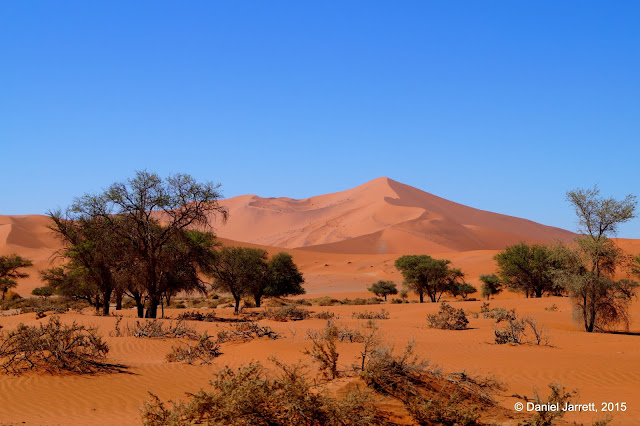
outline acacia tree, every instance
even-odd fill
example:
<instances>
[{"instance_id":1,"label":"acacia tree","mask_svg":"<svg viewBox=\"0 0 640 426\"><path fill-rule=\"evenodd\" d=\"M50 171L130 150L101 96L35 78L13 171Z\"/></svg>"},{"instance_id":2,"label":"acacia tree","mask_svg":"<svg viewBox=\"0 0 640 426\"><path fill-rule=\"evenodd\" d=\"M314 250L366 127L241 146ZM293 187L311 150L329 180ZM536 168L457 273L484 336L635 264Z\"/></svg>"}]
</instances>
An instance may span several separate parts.
<instances>
[{"instance_id":1,"label":"acacia tree","mask_svg":"<svg viewBox=\"0 0 640 426\"><path fill-rule=\"evenodd\" d=\"M98 219L105 230L124 242L125 250L131 258L130 270L137 272L135 287L140 299L147 299L146 317L156 318L158 306L165 295L163 281L163 260L171 249L172 241L183 238L184 233L191 228L200 227L206 230L211 228L211 220L219 215L226 221L228 211L218 203L220 197L219 186L210 182L198 183L190 175L178 174L162 179L156 174L145 171L138 171L133 179L112 184L105 192L97 194L88 194L76 199L70 209L71 220L85 220Z\"/></svg>"},{"instance_id":2,"label":"acacia tree","mask_svg":"<svg viewBox=\"0 0 640 426\"><path fill-rule=\"evenodd\" d=\"M496 262L498 267L498 274L503 282L510 290L524 293L526 297L541 297L544 293L557 291L557 287L553 278L553 270L559 266L557 261L552 256L550 247L535 244L529 245L523 242L518 244L507 247L493 257Z\"/></svg>"},{"instance_id":3,"label":"acacia tree","mask_svg":"<svg viewBox=\"0 0 640 426\"><path fill-rule=\"evenodd\" d=\"M488 301L491 296L498 294L502 291L502 284L500 279L497 275L493 274L483 274L478 278L483 282L482 287L482 297L486 297Z\"/></svg>"},{"instance_id":4,"label":"acacia tree","mask_svg":"<svg viewBox=\"0 0 640 426\"><path fill-rule=\"evenodd\" d=\"M63 284L67 286L74 284L81 286L75 290L85 296L88 290L90 294L85 298L99 311L101 307L103 316L109 314L111 296L116 286L116 275L120 261L126 257L124 252L125 248L123 239L108 229L103 218L81 216L71 220L72 213L68 211L64 214L60 210L48 213L52 223L49 227L63 243L64 247L57 253L69 262L65 265L66 273L73 275L75 279L57 282L52 282L52 287ZM55 277L54 271L50 271L42 276L45 280L49 277ZM75 291L71 288L66 287L70 291Z\"/></svg>"},{"instance_id":5,"label":"acacia tree","mask_svg":"<svg viewBox=\"0 0 640 426\"><path fill-rule=\"evenodd\" d=\"M628 314L630 301L636 294L638 283L628 280L614 280L616 269L626 264L628 259L609 237L616 234L619 225L635 218L636 197L630 194L622 201L599 196L599 190L596 185L593 189L578 189L567 192L567 199L573 206L578 218L580 237L576 238L574 246L570 247L559 245L556 249L557 257L565 263L556 273L556 280L567 289L574 303L575 310L582 321L587 332L591 332L595 329L602 330L607 327L622 324L628 328L629 320Z\"/></svg>"},{"instance_id":6,"label":"acacia tree","mask_svg":"<svg viewBox=\"0 0 640 426\"><path fill-rule=\"evenodd\" d=\"M215 257L212 262L208 273L215 279L212 285L214 290L218 290L230 293L234 299L235 303L235 313L239 312L240 301L247 295L263 294L268 269L267 256L267 252L261 249L244 247L224 247L215 253ZM256 302L259 304L259 297Z\"/></svg>"},{"instance_id":7,"label":"acacia tree","mask_svg":"<svg viewBox=\"0 0 640 426\"><path fill-rule=\"evenodd\" d=\"M277 297L305 294L305 289L301 286L304 282L304 277L293 260L293 258L288 252L279 252L272 257L268 263L268 269L266 279L266 285L264 291L264 296ZM259 297L256 300L256 306L260 306Z\"/></svg>"},{"instance_id":8,"label":"acacia tree","mask_svg":"<svg viewBox=\"0 0 640 426\"><path fill-rule=\"evenodd\" d=\"M427 255L406 255L397 259L394 266L401 272L404 278L404 284L407 289L415 292L419 297L420 303L424 303L424 296L426 293L432 302L438 302L444 292L450 291L455 284L462 281L464 275L460 269L450 267L451 261L444 259L435 259Z\"/></svg>"},{"instance_id":9,"label":"acacia tree","mask_svg":"<svg viewBox=\"0 0 640 426\"><path fill-rule=\"evenodd\" d=\"M371 287L367 289L379 297L384 297L385 301L387 301L387 295L394 295L398 293L396 285L393 281L385 280L379 280L371 285Z\"/></svg>"},{"instance_id":10,"label":"acacia tree","mask_svg":"<svg viewBox=\"0 0 640 426\"><path fill-rule=\"evenodd\" d=\"M4 256L0 256L0 291L2 295L1 297L3 301L8 290L17 286L17 279L26 278L30 275L21 271L21 269L32 266L34 265L31 260L22 257L16 254L11 254Z\"/></svg>"}]
</instances>

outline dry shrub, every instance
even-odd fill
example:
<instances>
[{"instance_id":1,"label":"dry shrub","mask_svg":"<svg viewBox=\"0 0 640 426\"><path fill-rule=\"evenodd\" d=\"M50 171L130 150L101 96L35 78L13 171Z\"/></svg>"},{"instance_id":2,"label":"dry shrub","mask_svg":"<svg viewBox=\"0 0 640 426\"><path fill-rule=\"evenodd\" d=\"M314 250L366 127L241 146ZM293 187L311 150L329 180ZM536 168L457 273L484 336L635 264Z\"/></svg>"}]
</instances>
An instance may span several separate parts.
<instances>
[{"instance_id":1,"label":"dry shrub","mask_svg":"<svg viewBox=\"0 0 640 426\"><path fill-rule=\"evenodd\" d=\"M211 312L204 314L200 312L196 311L188 311L178 315L177 318L178 321L183 320L190 321L213 322L220 320L215 314L216 313Z\"/></svg>"},{"instance_id":2,"label":"dry shrub","mask_svg":"<svg viewBox=\"0 0 640 426\"><path fill-rule=\"evenodd\" d=\"M119 322L116 323L117 327L115 332L120 333L115 336L131 336L139 338L185 338L197 340L199 337L194 328L183 320L178 320L175 324L171 321L167 323L161 320L154 319L142 322L137 320L133 326L127 324L121 331L119 328Z\"/></svg>"},{"instance_id":3,"label":"dry shrub","mask_svg":"<svg viewBox=\"0 0 640 426\"><path fill-rule=\"evenodd\" d=\"M281 337L269 327L265 326L260 326L254 322L244 322L232 325L229 329L218 332L217 339L218 343L223 343L235 341L242 341L244 342L252 340L255 338L267 337L274 340Z\"/></svg>"},{"instance_id":4,"label":"dry shrub","mask_svg":"<svg viewBox=\"0 0 640 426\"><path fill-rule=\"evenodd\" d=\"M552 306L546 307L543 309L547 311L551 311L553 312L558 311L559 307L555 304L550 305Z\"/></svg>"},{"instance_id":5,"label":"dry shrub","mask_svg":"<svg viewBox=\"0 0 640 426\"><path fill-rule=\"evenodd\" d=\"M312 343L311 348L305 350L303 353L311 356L312 360L317 363L320 371L325 379L333 379L337 378L339 374L337 364L339 355L336 344L340 334L340 330L332 321L328 321L323 331L316 331L308 330L307 335Z\"/></svg>"},{"instance_id":6,"label":"dry shrub","mask_svg":"<svg viewBox=\"0 0 640 426\"><path fill-rule=\"evenodd\" d=\"M167 362L186 362L189 364L199 363L200 364L210 364L212 360L221 355L219 342L215 341L205 332L198 340L196 344L192 345L188 343L186 345L172 346L171 352L166 357Z\"/></svg>"},{"instance_id":7,"label":"dry shrub","mask_svg":"<svg viewBox=\"0 0 640 426\"><path fill-rule=\"evenodd\" d=\"M389 319L390 316L388 311L383 308L380 312L369 311L359 312L352 312L352 318L357 319L377 320L378 319Z\"/></svg>"},{"instance_id":8,"label":"dry shrub","mask_svg":"<svg viewBox=\"0 0 640 426\"><path fill-rule=\"evenodd\" d=\"M515 318L508 320L506 326L502 329L498 329L494 330L495 339L495 343L500 344L518 344L522 343L523 338L526 325L524 320Z\"/></svg>"},{"instance_id":9,"label":"dry shrub","mask_svg":"<svg viewBox=\"0 0 640 426\"><path fill-rule=\"evenodd\" d=\"M328 311L322 311L313 315L312 317L318 319L328 320L336 318L336 314L332 312Z\"/></svg>"},{"instance_id":10,"label":"dry shrub","mask_svg":"<svg viewBox=\"0 0 640 426\"><path fill-rule=\"evenodd\" d=\"M348 305L376 305L382 303L383 301L382 299L374 298L359 298L351 299L347 298L341 300L329 297L330 296L326 296L319 298L311 300L312 304L319 306L325 306Z\"/></svg>"},{"instance_id":11,"label":"dry shrub","mask_svg":"<svg viewBox=\"0 0 640 426\"><path fill-rule=\"evenodd\" d=\"M552 383L548 385L550 393L546 399L541 396L538 390L534 388L534 397L531 401L535 404L541 404L543 407L552 404L558 404L559 407L563 407L567 403L571 403L571 398L577 396L578 392L575 390L569 391L559 383ZM537 412L526 424L532 426L553 426L564 415L564 411L560 410L548 410L544 409ZM528 402L530 399L525 396L521 398Z\"/></svg>"},{"instance_id":12,"label":"dry shrub","mask_svg":"<svg viewBox=\"0 0 640 426\"><path fill-rule=\"evenodd\" d=\"M498 307L490 310L484 311L481 310L484 319L490 318L495 319L495 322L498 323L504 321L508 321L515 320L517 316L515 312L515 308L508 310L502 307Z\"/></svg>"},{"instance_id":13,"label":"dry shrub","mask_svg":"<svg viewBox=\"0 0 640 426\"><path fill-rule=\"evenodd\" d=\"M542 345L549 346L549 338L548 331L543 325L539 325L535 319L528 316L524 318L524 320L526 325L528 325L531 331L533 340L532 342L538 345Z\"/></svg>"},{"instance_id":14,"label":"dry shrub","mask_svg":"<svg viewBox=\"0 0 640 426\"><path fill-rule=\"evenodd\" d=\"M530 330L531 334L531 339L526 342L538 345L542 345L549 346L549 339L548 330L543 325L539 325L535 319L528 316L520 320L516 315L514 318L507 320L507 323L503 329L498 329L494 330L495 339L495 343L500 344L518 344L525 343L524 338L528 335L527 330Z\"/></svg>"},{"instance_id":15,"label":"dry shrub","mask_svg":"<svg viewBox=\"0 0 640 426\"><path fill-rule=\"evenodd\" d=\"M501 384L494 380L477 378L461 373L445 376L437 369L429 368L429 363L414 354L414 343L410 342L400 355L395 355L390 347L381 347L373 352L361 375L367 385L380 393L392 396L402 401L416 423L420 425L470 425L479 424L480 412L496 405L492 396L496 389L501 389Z\"/></svg>"},{"instance_id":16,"label":"dry shrub","mask_svg":"<svg viewBox=\"0 0 640 426\"><path fill-rule=\"evenodd\" d=\"M183 425L190 424L235 425L306 425L310 426L331 425L361 425L380 424L378 411L371 401L371 396L359 389L352 389L340 401L321 390L314 389L305 378L300 365L287 366L275 361L281 373L274 377L267 374L264 367L259 363L251 363L233 370L228 367L217 373L211 383L212 391L201 390L194 394L189 394L191 400L181 403L172 403L172 407L168 408L152 393L152 400L146 402L142 408L142 417L145 425Z\"/></svg>"},{"instance_id":17,"label":"dry shrub","mask_svg":"<svg viewBox=\"0 0 640 426\"><path fill-rule=\"evenodd\" d=\"M466 329L469 322L463 309L457 309L453 307L445 302L442 302L438 313L427 315L428 327L446 330L459 330Z\"/></svg>"},{"instance_id":18,"label":"dry shrub","mask_svg":"<svg viewBox=\"0 0 640 426\"><path fill-rule=\"evenodd\" d=\"M294 306L286 306L275 309L265 309L258 317L282 322L286 322L290 320L295 321L301 320L305 319L310 318L311 314L308 310Z\"/></svg>"},{"instance_id":19,"label":"dry shrub","mask_svg":"<svg viewBox=\"0 0 640 426\"><path fill-rule=\"evenodd\" d=\"M105 362L109 349L107 345L97 333L96 328L88 328L74 322L70 325L63 324L58 317L51 317L48 323L35 326L28 326L20 323L16 329L2 336L2 344L0 344L0 369L6 373L19 374L28 370L40 370L52 373L59 373L64 371L82 374L88 374L112 369L114 366Z\"/></svg>"}]
</instances>

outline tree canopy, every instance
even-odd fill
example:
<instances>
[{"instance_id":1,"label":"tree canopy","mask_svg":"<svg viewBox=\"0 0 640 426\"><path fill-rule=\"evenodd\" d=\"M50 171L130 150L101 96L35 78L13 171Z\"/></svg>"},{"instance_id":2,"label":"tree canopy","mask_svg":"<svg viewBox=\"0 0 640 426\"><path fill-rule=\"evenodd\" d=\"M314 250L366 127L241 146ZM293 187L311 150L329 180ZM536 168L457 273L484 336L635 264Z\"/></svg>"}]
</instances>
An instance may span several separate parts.
<instances>
[{"instance_id":1,"label":"tree canopy","mask_svg":"<svg viewBox=\"0 0 640 426\"><path fill-rule=\"evenodd\" d=\"M553 270L560 265L551 255L551 250L547 246L535 244L530 245L523 242L508 247L494 256L498 269L498 274L502 282L511 290L523 293L528 297L539 297L548 292L557 292L559 289L553 279Z\"/></svg>"},{"instance_id":2,"label":"tree canopy","mask_svg":"<svg viewBox=\"0 0 640 426\"><path fill-rule=\"evenodd\" d=\"M502 290L502 284L500 278L495 274L482 274L479 278L482 283L482 297L486 297L488 301L492 295L499 294Z\"/></svg>"},{"instance_id":3,"label":"tree canopy","mask_svg":"<svg viewBox=\"0 0 640 426\"><path fill-rule=\"evenodd\" d=\"M268 264L268 271L266 287L264 291L264 295L274 297L279 297L305 294L305 289L301 286L304 282L304 277L293 260L293 258L288 252L279 252L272 257Z\"/></svg>"},{"instance_id":4,"label":"tree canopy","mask_svg":"<svg viewBox=\"0 0 640 426\"><path fill-rule=\"evenodd\" d=\"M615 235L619 225L636 217L636 197L628 194L625 199L620 201L610 198L600 197L597 185L593 189L578 189L567 192L567 199L574 208L579 222L579 230L583 235L576 238L572 247L560 244L555 247L555 255L562 263L562 267L556 271L555 280L566 288L573 301L575 309L587 332L598 330L617 325L629 326L629 304L636 295L638 283L627 279L615 280L616 270L628 264L628 258L609 237Z\"/></svg>"},{"instance_id":5,"label":"tree canopy","mask_svg":"<svg viewBox=\"0 0 640 426\"><path fill-rule=\"evenodd\" d=\"M224 247L215 254L209 269L209 273L214 279L212 286L215 290L228 292L234 297L235 305L235 311L238 313L240 302L244 296L252 296L258 308L261 304L262 296L273 296L278 297L292 295L304 294L305 291L301 284L304 283L304 279L293 260L292 256L284 251L275 255L269 261L267 252L263 249L244 247Z\"/></svg>"},{"instance_id":6,"label":"tree canopy","mask_svg":"<svg viewBox=\"0 0 640 426\"><path fill-rule=\"evenodd\" d=\"M0 291L2 295L2 299L3 301L8 290L17 286L17 279L27 278L29 275L21 270L34 265L31 260L24 258L16 254L12 254L4 256L0 256Z\"/></svg>"},{"instance_id":7,"label":"tree canopy","mask_svg":"<svg viewBox=\"0 0 640 426\"><path fill-rule=\"evenodd\" d=\"M427 255L406 255L397 259L395 263L396 268L403 274L405 287L418 295L421 303L423 303L425 294L429 297L432 302L438 302L444 292L450 291L453 285L462 281L464 275L460 269L450 267L451 261L444 259L435 259Z\"/></svg>"},{"instance_id":8,"label":"tree canopy","mask_svg":"<svg viewBox=\"0 0 640 426\"><path fill-rule=\"evenodd\" d=\"M159 303L179 291L201 288L196 271L207 262L206 255L214 245L211 222L217 215L226 220L227 210L217 203L220 197L219 186L210 182L198 183L190 175L178 174L162 179L157 174L139 170L133 179L112 184L107 190L97 194L87 194L77 199L64 214L59 211L50 213L54 229L66 244L66 256L86 269L87 276L97 283L98 291L102 294L104 310L108 313L108 302L112 291L124 290L117 285L120 281L136 301L140 315L145 302L147 306L146 317L156 318ZM198 230L204 231L198 235L194 234Z\"/></svg>"},{"instance_id":9,"label":"tree canopy","mask_svg":"<svg viewBox=\"0 0 640 426\"><path fill-rule=\"evenodd\" d=\"M393 281L385 280L380 280L370 285L372 286L367 289L371 292L375 294L379 297L384 297L385 301L387 301L387 295L394 295L398 293L396 285Z\"/></svg>"}]
</instances>

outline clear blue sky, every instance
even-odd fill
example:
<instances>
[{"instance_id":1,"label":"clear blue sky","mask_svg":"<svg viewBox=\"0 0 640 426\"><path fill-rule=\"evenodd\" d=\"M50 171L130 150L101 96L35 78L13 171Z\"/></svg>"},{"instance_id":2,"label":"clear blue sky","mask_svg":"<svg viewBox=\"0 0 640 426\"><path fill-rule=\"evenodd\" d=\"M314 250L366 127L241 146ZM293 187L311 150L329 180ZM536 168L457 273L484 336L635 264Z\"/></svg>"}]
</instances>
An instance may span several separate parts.
<instances>
[{"instance_id":1,"label":"clear blue sky","mask_svg":"<svg viewBox=\"0 0 640 426\"><path fill-rule=\"evenodd\" d=\"M45 213L48 209L67 206L76 195L97 191L144 168L163 174L186 171L199 179L221 182L226 197L249 193L298 198L346 189L383 175L457 202L575 230L575 218L565 199L566 190L599 184L604 195L640 194L640 2L579 1L364 1L241 1L164 2L156 1L5 1L0 3L0 214ZM621 228L619 236L640 238L640 218Z\"/></svg>"}]
</instances>

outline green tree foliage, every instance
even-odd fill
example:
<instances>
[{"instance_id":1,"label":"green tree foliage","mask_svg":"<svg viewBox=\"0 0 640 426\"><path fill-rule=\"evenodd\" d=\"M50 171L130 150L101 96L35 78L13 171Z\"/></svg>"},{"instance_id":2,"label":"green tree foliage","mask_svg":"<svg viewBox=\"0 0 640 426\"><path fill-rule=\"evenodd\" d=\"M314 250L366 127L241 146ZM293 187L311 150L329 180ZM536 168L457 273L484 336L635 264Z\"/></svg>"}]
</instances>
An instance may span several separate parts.
<instances>
[{"instance_id":1,"label":"green tree foliage","mask_svg":"<svg viewBox=\"0 0 640 426\"><path fill-rule=\"evenodd\" d=\"M385 301L387 301L387 295L394 295L398 293L396 285L393 281L384 280L380 280L370 285L372 286L367 289L371 292L375 294L379 297L384 297Z\"/></svg>"},{"instance_id":2,"label":"green tree foliage","mask_svg":"<svg viewBox=\"0 0 640 426\"><path fill-rule=\"evenodd\" d=\"M305 294L305 289L301 286L304 282L304 277L293 260L293 258L289 253L283 252L279 252L271 258L268 264L267 280L267 284L263 295L274 297L279 297ZM260 306L258 299L256 305Z\"/></svg>"},{"instance_id":3,"label":"green tree foliage","mask_svg":"<svg viewBox=\"0 0 640 426\"><path fill-rule=\"evenodd\" d=\"M555 255L562 263L562 267L557 270L555 276L557 282L566 288L574 303L574 307L579 319L583 322L586 331L602 330L612 326L622 325L628 328L629 322L629 304L636 294L638 283L625 279L615 280L615 270L628 263L628 259L609 237L615 234L619 225L635 218L636 196L628 195L622 202L611 198L600 197L597 186L592 189L578 189L567 192L567 199L574 208L578 218L579 230L583 235L577 238L573 246L558 245L555 249Z\"/></svg>"},{"instance_id":4,"label":"green tree foliage","mask_svg":"<svg viewBox=\"0 0 640 426\"><path fill-rule=\"evenodd\" d=\"M406 255L397 259L395 263L396 268L401 272L404 278L404 285L410 290L415 292L419 297L420 303L424 303L424 295L426 294L432 302L437 302L444 292L449 292L455 284L461 282L464 277L464 275L460 269L450 267L451 261L444 259L435 259L427 255Z\"/></svg>"},{"instance_id":5,"label":"green tree foliage","mask_svg":"<svg viewBox=\"0 0 640 426\"><path fill-rule=\"evenodd\" d=\"M462 282L456 282L451 286L450 293L455 297L459 296L459 295L463 297L463 299L467 299L468 295L475 293L478 291L475 287L470 284Z\"/></svg>"},{"instance_id":6,"label":"green tree foliage","mask_svg":"<svg viewBox=\"0 0 640 426\"><path fill-rule=\"evenodd\" d=\"M492 295L493 296L502 291L502 284L500 279L497 275L493 274L482 274L479 278L482 283L482 297L486 297L488 301Z\"/></svg>"},{"instance_id":7,"label":"green tree foliage","mask_svg":"<svg viewBox=\"0 0 640 426\"><path fill-rule=\"evenodd\" d=\"M86 300L90 305L99 309L101 300L100 294L95 285L84 278L84 271L72 268L68 264L63 266L55 267L40 271L41 279L47 286L52 288L56 294L74 300Z\"/></svg>"},{"instance_id":8,"label":"green tree foliage","mask_svg":"<svg viewBox=\"0 0 640 426\"><path fill-rule=\"evenodd\" d=\"M548 246L534 244L530 245L523 242L507 247L493 257L498 266L498 274L503 282L510 290L524 293L528 297L540 297L547 292L555 292L559 291L553 279L553 270L560 265L551 255L551 250Z\"/></svg>"},{"instance_id":9,"label":"green tree foliage","mask_svg":"<svg viewBox=\"0 0 640 426\"><path fill-rule=\"evenodd\" d=\"M54 290L52 287L48 286L44 286L42 287L38 287L33 289L31 294L35 296L38 296L46 299L54 294Z\"/></svg>"},{"instance_id":10,"label":"green tree foliage","mask_svg":"<svg viewBox=\"0 0 640 426\"><path fill-rule=\"evenodd\" d=\"M8 290L17 287L17 279L27 278L28 274L20 270L27 267L33 266L32 261L15 254L11 254L4 256L0 256L0 291L2 295L2 299L3 301Z\"/></svg>"},{"instance_id":11,"label":"green tree foliage","mask_svg":"<svg viewBox=\"0 0 640 426\"><path fill-rule=\"evenodd\" d=\"M117 282L122 282L138 305L139 316L145 301L147 306L146 317L156 318L158 306L164 298L171 297L175 292L194 288L195 281L193 271L199 267L197 262L192 262L193 255L206 255L212 247L213 237L189 235L189 230L200 228L205 232L211 228L210 221L219 214L226 221L227 211L217 203L220 197L219 186L210 182L198 183L189 175L179 174L162 179L156 174L145 171L138 171L133 179L112 184L104 193L88 194L76 199L64 217L59 212L51 214L66 226L76 226L71 224L91 224L92 237L81 240L99 245L94 249L99 252L101 244L112 241L122 252L117 263L108 263L109 267L97 268L105 272L103 279L111 275L109 286L102 282L98 289L103 294L106 307L107 293L118 289ZM60 233L66 239L73 258L79 248L75 241ZM99 275L98 271L84 264L88 274Z\"/></svg>"},{"instance_id":12,"label":"green tree foliage","mask_svg":"<svg viewBox=\"0 0 640 426\"><path fill-rule=\"evenodd\" d=\"M214 278L213 289L230 293L233 297L235 301L235 312L239 311L240 302L242 298L249 295L253 295L257 302L264 292L266 285L266 278L268 270L267 255L266 251L261 249L244 247L224 247L215 253L215 258L211 264L209 274Z\"/></svg>"}]
</instances>

